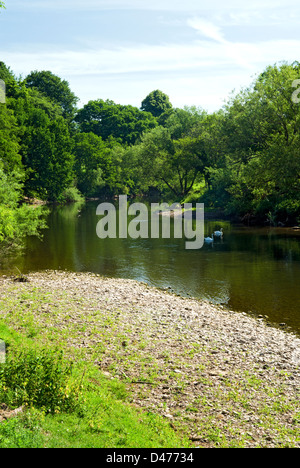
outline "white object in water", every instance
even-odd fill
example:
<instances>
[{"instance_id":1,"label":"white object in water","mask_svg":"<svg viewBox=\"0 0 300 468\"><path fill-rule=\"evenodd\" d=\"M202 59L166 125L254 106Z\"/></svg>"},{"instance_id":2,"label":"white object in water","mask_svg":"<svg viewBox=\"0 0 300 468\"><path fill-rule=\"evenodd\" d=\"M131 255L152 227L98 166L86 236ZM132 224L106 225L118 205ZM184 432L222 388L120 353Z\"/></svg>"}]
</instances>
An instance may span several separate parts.
<instances>
[{"instance_id":1,"label":"white object in water","mask_svg":"<svg viewBox=\"0 0 300 468\"><path fill-rule=\"evenodd\" d=\"M204 240L206 243L210 243L214 242L214 236L212 233L212 237L208 237L204 238Z\"/></svg>"},{"instance_id":2,"label":"white object in water","mask_svg":"<svg viewBox=\"0 0 300 468\"><path fill-rule=\"evenodd\" d=\"M220 231L216 231L214 232L214 236L219 237L223 237L223 228L221 228Z\"/></svg>"}]
</instances>

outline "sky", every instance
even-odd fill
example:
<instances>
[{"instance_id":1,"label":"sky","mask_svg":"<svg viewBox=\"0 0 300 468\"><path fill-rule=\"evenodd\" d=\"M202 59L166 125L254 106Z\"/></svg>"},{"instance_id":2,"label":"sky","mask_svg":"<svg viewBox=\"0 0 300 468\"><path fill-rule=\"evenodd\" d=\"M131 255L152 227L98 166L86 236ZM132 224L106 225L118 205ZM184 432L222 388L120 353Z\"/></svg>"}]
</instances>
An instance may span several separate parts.
<instances>
[{"instance_id":1,"label":"sky","mask_svg":"<svg viewBox=\"0 0 300 468\"><path fill-rule=\"evenodd\" d=\"M82 106L90 100L99 99L109 99L120 104L130 104L139 108L143 99L152 91L158 89L167 94L174 107L199 106L209 112L218 111L225 103L231 94L251 85L256 76L268 66L285 61L292 63L300 58L300 0L250 0L102 0L5 0L6 10L0 10L0 59L18 76L26 77L33 70L48 70L68 81L72 90L80 100L78 105Z\"/></svg>"}]
</instances>

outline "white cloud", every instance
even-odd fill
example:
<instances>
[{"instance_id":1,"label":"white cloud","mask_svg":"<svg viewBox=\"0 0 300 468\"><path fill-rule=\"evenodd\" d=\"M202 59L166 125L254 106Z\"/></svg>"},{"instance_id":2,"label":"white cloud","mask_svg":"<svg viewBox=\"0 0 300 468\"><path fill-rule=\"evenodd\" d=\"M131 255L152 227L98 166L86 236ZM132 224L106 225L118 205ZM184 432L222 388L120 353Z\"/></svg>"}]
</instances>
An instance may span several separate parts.
<instances>
[{"instance_id":1,"label":"white cloud","mask_svg":"<svg viewBox=\"0 0 300 468\"><path fill-rule=\"evenodd\" d=\"M231 20L231 24L239 25L242 24L251 24L259 22L265 17L261 12L257 11L238 11L234 12L231 12L229 16Z\"/></svg>"},{"instance_id":2,"label":"white cloud","mask_svg":"<svg viewBox=\"0 0 300 468\"><path fill-rule=\"evenodd\" d=\"M233 43L225 39L220 27L207 20L200 18L195 17L188 20L187 23L189 26L196 30L198 34L205 37L213 40L223 46L221 49L225 55L229 60L233 60L236 64L247 69L251 70L253 66L250 61L245 59L245 57L249 57L249 51L251 57L251 49L254 47L249 44L245 44ZM247 49L247 55L244 53Z\"/></svg>"},{"instance_id":3,"label":"white cloud","mask_svg":"<svg viewBox=\"0 0 300 468\"><path fill-rule=\"evenodd\" d=\"M188 26L189 26L196 30L197 32L205 37L209 38L221 43L225 43L227 41L225 41L222 33L220 28L214 24L207 20L200 18L195 17L190 19L187 22Z\"/></svg>"},{"instance_id":4,"label":"white cloud","mask_svg":"<svg viewBox=\"0 0 300 468\"><path fill-rule=\"evenodd\" d=\"M213 0L206 2L199 0L87 0L9 0L9 7L6 12L22 8L18 25L24 24L30 31L31 8L53 10L68 21L70 11L80 17L80 11L100 10L92 16L99 19L99 36L97 30L89 31L89 24L84 24L72 38L74 45L70 46L69 36L59 35L59 44L53 45L53 36L38 34L36 42L32 44L26 43L26 30L16 30L12 44L5 43L5 33L3 37L1 59L7 63L16 74L25 76L33 70L50 70L70 82L71 87L84 103L89 99L108 98L118 102L139 105L142 99L153 89L161 89L168 94L176 107L190 104L201 105L209 110L220 108L223 101L233 88L237 90L250 84L254 75L262 71L266 66L284 60L292 62L299 57L300 40L283 40L281 28L274 28L279 33L273 35L271 40L255 36L257 26L276 24L283 17L281 25L286 28L290 18L294 25L299 22L300 14L299 0L278 1L274 0L246 0L241 4L240 0ZM153 45L151 35L143 36L140 27L136 35L130 36L131 45L115 47L109 44L124 44L122 32L113 28L104 32L105 48L101 42L101 19L106 18L114 24L114 17L121 22L117 9L150 10L167 12L157 14L159 24L165 23L166 35L161 35L165 43L158 44L157 36ZM134 29L134 20L143 16L132 12L132 23L124 25L124 32L128 27ZM47 30L47 16L53 21L54 15L41 14ZM175 37L173 28L167 29L168 21L177 27ZM105 9L113 9L112 13L104 15L100 12ZM243 34L243 25L247 25L247 40ZM147 37L148 44L141 44L141 37ZM155 32L161 32L154 23ZM97 36L100 43L94 42ZM150 16L144 11L145 18Z\"/></svg>"},{"instance_id":5,"label":"white cloud","mask_svg":"<svg viewBox=\"0 0 300 468\"><path fill-rule=\"evenodd\" d=\"M297 59L300 48L300 40L286 40L268 41L255 44L241 42L232 44L224 39L219 29L209 28L205 29L208 37L220 40L199 40L191 44L181 45L174 44L153 46L149 45L141 45L134 47L123 47L111 49L103 49L99 46L79 51L69 50L46 50L41 46L33 46L26 50L18 47L18 52L8 51L2 53L1 57L16 73L24 76L33 70L49 70L67 80L83 103L91 99L108 98L115 101L139 106L142 99L153 89L160 89L169 94L175 106L180 107L193 104L202 106L211 111L221 107L223 101L234 88L239 91L242 86L249 86L255 74L263 71L266 66L284 60L292 62Z\"/></svg>"},{"instance_id":6,"label":"white cloud","mask_svg":"<svg viewBox=\"0 0 300 468\"><path fill-rule=\"evenodd\" d=\"M196 70L209 67L213 71L214 66L219 68L236 65L236 53L240 50L243 54L247 49L247 55L256 56L256 47L249 44L236 44L236 50L230 49L231 45L226 42L222 44L204 40L184 45L171 44L167 45L141 45L130 47L122 47L111 49L94 48L79 51L69 50L48 50L32 46L23 50L19 47L18 52L8 51L1 53L2 59L10 65L16 73L25 73L34 69L51 69L54 73L58 73L62 76L98 74L99 75L132 73L171 72L179 72L185 70Z\"/></svg>"}]
</instances>

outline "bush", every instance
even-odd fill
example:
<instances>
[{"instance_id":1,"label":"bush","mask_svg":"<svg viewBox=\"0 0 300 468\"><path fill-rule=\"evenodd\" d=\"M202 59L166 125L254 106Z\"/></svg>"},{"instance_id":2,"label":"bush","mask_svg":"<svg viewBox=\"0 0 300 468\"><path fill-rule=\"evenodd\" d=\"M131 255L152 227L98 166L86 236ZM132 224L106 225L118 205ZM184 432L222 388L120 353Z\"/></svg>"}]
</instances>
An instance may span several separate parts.
<instances>
[{"instance_id":1,"label":"bush","mask_svg":"<svg viewBox=\"0 0 300 468\"><path fill-rule=\"evenodd\" d=\"M298 199L287 199L277 204L275 208L277 217L277 220L282 221L285 223L289 223L291 224L298 223L298 222L300 215L300 201L298 196Z\"/></svg>"},{"instance_id":2,"label":"bush","mask_svg":"<svg viewBox=\"0 0 300 468\"><path fill-rule=\"evenodd\" d=\"M59 196L58 202L63 203L72 203L85 201L83 196L77 188L71 186L64 191L60 197Z\"/></svg>"},{"instance_id":3,"label":"bush","mask_svg":"<svg viewBox=\"0 0 300 468\"><path fill-rule=\"evenodd\" d=\"M20 206L19 202L22 197L21 193L22 191L21 177L17 174L13 173L9 174L4 173L2 165L0 160L0 243L4 242L8 244L18 244L27 235L40 235L40 230L46 227L45 222L42 216L42 211L40 207L37 208L25 205Z\"/></svg>"},{"instance_id":4,"label":"bush","mask_svg":"<svg viewBox=\"0 0 300 468\"><path fill-rule=\"evenodd\" d=\"M62 351L53 351L43 350L38 352L30 350L20 352L12 358L8 357L7 362L0 366L0 402L6 404L11 408L23 406L41 408L47 413L71 412L77 410L80 400L81 389L80 385L76 385L71 381L72 369L72 364L64 360Z\"/></svg>"}]
</instances>

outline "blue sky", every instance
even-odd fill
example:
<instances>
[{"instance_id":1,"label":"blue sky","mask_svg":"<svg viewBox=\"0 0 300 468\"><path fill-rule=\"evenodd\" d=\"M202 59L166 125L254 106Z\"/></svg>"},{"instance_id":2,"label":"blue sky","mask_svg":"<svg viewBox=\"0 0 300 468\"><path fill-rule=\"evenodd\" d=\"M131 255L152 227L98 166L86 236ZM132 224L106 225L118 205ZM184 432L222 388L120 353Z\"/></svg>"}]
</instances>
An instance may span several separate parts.
<instances>
[{"instance_id":1,"label":"blue sky","mask_svg":"<svg viewBox=\"0 0 300 468\"><path fill-rule=\"evenodd\" d=\"M300 59L300 0L271 1L267 0L238 0L147 0L6 0L6 10L0 13L0 61L4 61L18 75L25 76L33 70L50 70L70 83L71 88L80 99L80 106L92 99L110 99L118 103L129 104L140 107L142 101L152 90L159 89L168 94L174 106L194 105L202 107L210 112L220 109L233 90L238 91L251 83L257 74L263 71L265 67L284 60L290 62Z\"/></svg>"}]
</instances>

